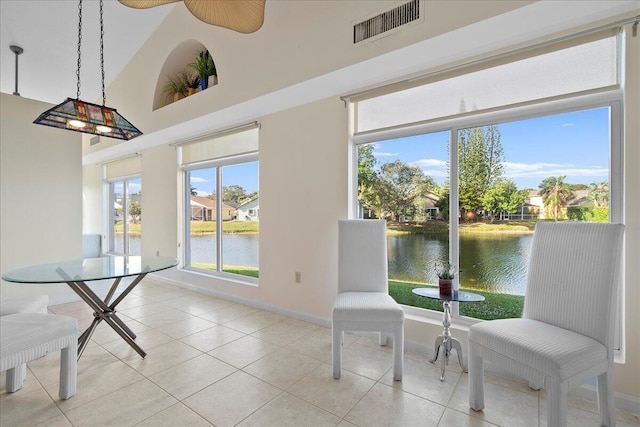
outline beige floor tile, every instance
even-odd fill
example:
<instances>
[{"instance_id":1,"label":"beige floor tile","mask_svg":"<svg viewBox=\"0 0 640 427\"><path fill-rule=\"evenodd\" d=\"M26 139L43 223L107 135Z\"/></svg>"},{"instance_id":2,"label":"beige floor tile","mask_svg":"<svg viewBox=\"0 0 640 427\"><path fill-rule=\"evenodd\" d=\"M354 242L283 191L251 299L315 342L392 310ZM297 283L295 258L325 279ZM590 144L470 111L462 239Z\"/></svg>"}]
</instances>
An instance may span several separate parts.
<instances>
[{"instance_id":1,"label":"beige floor tile","mask_svg":"<svg viewBox=\"0 0 640 427\"><path fill-rule=\"evenodd\" d=\"M181 341L195 348L204 352L210 351L225 344L229 343L245 336L243 333L221 326L216 326L191 335L181 338Z\"/></svg>"},{"instance_id":2,"label":"beige floor tile","mask_svg":"<svg viewBox=\"0 0 640 427\"><path fill-rule=\"evenodd\" d=\"M214 327L217 324L197 317L189 317L187 319L173 323L168 324L156 329L160 332L177 339Z\"/></svg>"},{"instance_id":3,"label":"beige floor tile","mask_svg":"<svg viewBox=\"0 0 640 427\"><path fill-rule=\"evenodd\" d=\"M79 373L77 379L77 393L72 399L62 400L58 398L58 382L44 387L50 396L54 397L59 408L65 412L106 395L143 379L144 377L123 362L119 360L98 369L94 369Z\"/></svg>"},{"instance_id":4,"label":"beige floor tile","mask_svg":"<svg viewBox=\"0 0 640 427\"><path fill-rule=\"evenodd\" d=\"M73 427L69 420L62 413L53 418L34 425L34 427Z\"/></svg>"},{"instance_id":5,"label":"beige floor tile","mask_svg":"<svg viewBox=\"0 0 640 427\"><path fill-rule=\"evenodd\" d=\"M284 320L284 316L265 311L258 311L223 324L225 326L247 334L250 334L282 321Z\"/></svg>"},{"instance_id":6,"label":"beige floor tile","mask_svg":"<svg viewBox=\"0 0 640 427\"><path fill-rule=\"evenodd\" d=\"M131 426L156 414L177 403L175 399L150 381L143 379L103 397L65 412L65 414L75 427L126 426Z\"/></svg>"},{"instance_id":7,"label":"beige floor tile","mask_svg":"<svg viewBox=\"0 0 640 427\"><path fill-rule=\"evenodd\" d=\"M125 308L118 310L118 312L127 316L132 319L137 320L142 317L146 317L166 311L172 310L172 308L165 305L157 302L153 302L153 303L129 308Z\"/></svg>"},{"instance_id":8,"label":"beige floor tile","mask_svg":"<svg viewBox=\"0 0 640 427\"><path fill-rule=\"evenodd\" d=\"M284 349L280 349L268 355L245 367L244 371L261 379L283 390L290 386L319 366L322 362L294 352Z\"/></svg>"},{"instance_id":9,"label":"beige floor tile","mask_svg":"<svg viewBox=\"0 0 640 427\"><path fill-rule=\"evenodd\" d=\"M150 328L138 333L137 332L136 342L147 354L152 353L156 347L163 345L174 340L174 339L162 333ZM125 341L119 336L117 340L112 341L102 344L103 348L121 359L133 356L140 357L138 353Z\"/></svg>"},{"instance_id":10,"label":"beige floor tile","mask_svg":"<svg viewBox=\"0 0 640 427\"><path fill-rule=\"evenodd\" d=\"M199 427L211 427L212 425L190 409L181 403L178 403L137 424L136 427L174 427L178 426Z\"/></svg>"},{"instance_id":11,"label":"beige floor tile","mask_svg":"<svg viewBox=\"0 0 640 427\"><path fill-rule=\"evenodd\" d=\"M245 336L234 341L219 347L207 353L221 360L238 368L242 368L271 353L272 353L280 348L275 345L251 336Z\"/></svg>"},{"instance_id":12,"label":"beige floor tile","mask_svg":"<svg viewBox=\"0 0 640 427\"><path fill-rule=\"evenodd\" d=\"M203 300L203 296L198 296L198 294L194 294L190 293L191 294L182 295L175 298L168 299L163 301L163 304L173 308L177 308L201 301Z\"/></svg>"},{"instance_id":13,"label":"beige floor tile","mask_svg":"<svg viewBox=\"0 0 640 427\"><path fill-rule=\"evenodd\" d=\"M251 334L256 337L273 343L282 346L290 343L310 333L315 329L307 327L311 324L304 322L300 322L298 323L286 321L282 321L266 327Z\"/></svg>"},{"instance_id":14,"label":"beige floor tile","mask_svg":"<svg viewBox=\"0 0 640 427\"><path fill-rule=\"evenodd\" d=\"M22 390L12 393L4 394L0 401L0 426L28 426L38 424L58 417L63 414L44 389L40 388L26 393Z\"/></svg>"},{"instance_id":15,"label":"beige floor tile","mask_svg":"<svg viewBox=\"0 0 640 427\"><path fill-rule=\"evenodd\" d=\"M294 426L301 427L305 426L314 427L330 427L338 425L342 420L335 416L285 392L261 408L243 421L237 426L242 427L273 426Z\"/></svg>"},{"instance_id":16,"label":"beige floor tile","mask_svg":"<svg viewBox=\"0 0 640 427\"><path fill-rule=\"evenodd\" d=\"M351 371L358 374L378 381L385 373L391 369L393 357L392 353L366 346L356 342L343 348L342 369Z\"/></svg>"},{"instance_id":17,"label":"beige floor tile","mask_svg":"<svg viewBox=\"0 0 640 427\"><path fill-rule=\"evenodd\" d=\"M568 400L572 403L567 404L567 427L600 427L600 416L595 402L591 403L578 398L573 397ZM546 398L540 398L540 427L547 427L548 407L548 402ZM617 421L616 424L619 427L637 426L639 424L633 423L632 418L622 421L616 416ZM593 410L595 405L595 412ZM624 421L631 421L630 423Z\"/></svg>"},{"instance_id":18,"label":"beige floor tile","mask_svg":"<svg viewBox=\"0 0 640 427\"><path fill-rule=\"evenodd\" d=\"M319 328L287 345L287 348L291 349L297 352L317 359L321 361L330 363L332 359L332 341L331 330L320 326ZM345 347L356 341L358 337L351 334L345 334Z\"/></svg>"},{"instance_id":19,"label":"beige floor tile","mask_svg":"<svg viewBox=\"0 0 640 427\"><path fill-rule=\"evenodd\" d=\"M459 380L455 390L447 406L458 411L494 424L507 427L533 427L538 426L538 397L494 384L490 382L485 382L485 407L483 411L476 412L469 407L468 399L467 374L462 374Z\"/></svg>"},{"instance_id":20,"label":"beige floor tile","mask_svg":"<svg viewBox=\"0 0 640 427\"><path fill-rule=\"evenodd\" d=\"M158 289L148 293L142 295L147 298L157 302L161 302L169 300L188 295L190 295L189 291L183 290L179 288L167 288L163 289Z\"/></svg>"},{"instance_id":21,"label":"beige floor tile","mask_svg":"<svg viewBox=\"0 0 640 427\"><path fill-rule=\"evenodd\" d=\"M150 376L149 379L169 393L177 399L182 400L229 375L236 371L237 369L225 363L206 354L203 354L192 359Z\"/></svg>"},{"instance_id":22,"label":"beige floor tile","mask_svg":"<svg viewBox=\"0 0 640 427\"><path fill-rule=\"evenodd\" d=\"M171 324L193 317L187 313L177 310L178 309L168 308L170 309L158 313L147 316L141 317L136 318L136 320L143 324L153 328L159 328L163 326Z\"/></svg>"},{"instance_id":23,"label":"beige floor tile","mask_svg":"<svg viewBox=\"0 0 640 427\"><path fill-rule=\"evenodd\" d=\"M419 426L424 427L437 426L445 407L397 389L378 383L355 405L344 418L351 423L361 426L383 425L388 426Z\"/></svg>"},{"instance_id":24,"label":"beige floor tile","mask_svg":"<svg viewBox=\"0 0 640 427\"><path fill-rule=\"evenodd\" d=\"M183 401L183 403L213 424L219 427L234 426L245 418L280 394L281 390L247 374L241 371L237 372L217 382Z\"/></svg>"},{"instance_id":25,"label":"beige floor tile","mask_svg":"<svg viewBox=\"0 0 640 427\"><path fill-rule=\"evenodd\" d=\"M117 340L123 340L109 325L102 321L91 336L91 340L101 345L110 342ZM118 316L136 335L147 330L151 330L151 328L127 317L127 316L118 313Z\"/></svg>"},{"instance_id":26,"label":"beige floor tile","mask_svg":"<svg viewBox=\"0 0 640 427\"><path fill-rule=\"evenodd\" d=\"M454 392L460 373L455 371L451 372L447 370L444 383L440 381L440 366L433 365L427 361L419 361L409 358L405 358L403 365L403 377L402 381L394 381L392 370L389 370L380 381L385 384L405 391L430 400L439 404L446 405Z\"/></svg>"},{"instance_id":27,"label":"beige floor tile","mask_svg":"<svg viewBox=\"0 0 640 427\"><path fill-rule=\"evenodd\" d=\"M198 316L204 319L218 324L223 324L237 319L244 316L254 313L258 311L258 309L252 307L236 304L219 309L216 309L205 313Z\"/></svg>"},{"instance_id":28,"label":"beige floor tile","mask_svg":"<svg viewBox=\"0 0 640 427\"><path fill-rule=\"evenodd\" d=\"M444 413L437 427L492 427L496 425L454 410L447 408Z\"/></svg>"},{"instance_id":29,"label":"beige floor tile","mask_svg":"<svg viewBox=\"0 0 640 427\"><path fill-rule=\"evenodd\" d=\"M153 300L146 298L130 293L123 300L119 302L116 308L118 311L146 305L152 304L156 303Z\"/></svg>"},{"instance_id":30,"label":"beige floor tile","mask_svg":"<svg viewBox=\"0 0 640 427\"><path fill-rule=\"evenodd\" d=\"M173 341L154 348L148 352L144 359L137 354L123 359L123 361L136 370L147 377L191 359L203 353L179 341Z\"/></svg>"},{"instance_id":31,"label":"beige floor tile","mask_svg":"<svg viewBox=\"0 0 640 427\"><path fill-rule=\"evenodd\" d=\"M373 386L375 382L367 378L352 373L344 370L340 379L336 380L333 378L331 366L323 364L291 386L287 391L291 394L340 417L344 417L363 397Z\"/></svg>"},{"instance_id":32,"label":"beige floor tile","mask_svg":"<svg viewBox=\"0 0 640 427\"><path fill-rule=\"evenodd\" d=\"M337 427L358 427L353 424L348 422L349 421L344 420L339 423Z\"/></svg>"},{"instance_id":33,"label":"beige floor tile","mask_svg":"<svg viewBox=\"0 0 640 427\"><path fill-rule=\"evenodd\" d=\"M200 316L205 314L211 312L218 310L223 310L237 305L238 304L229 301L218 298L208 297L192 303L178 307L179 310L183 311L196 316Z\"/></svg>"},{"instance_id":34,"label":"beige floor tile","mask_svg":"<svg viewBox=\"0 0 640 427\"><path fill-rule=\"evenodd\" d=\"M85 302L81 300L57 305L52 305L48 307L51 312L57 314L63 314L72 312L86 308L89 308Z\"/></svg>"},{"instance_id":35,"label":"beige floor tile","mask_svg":"<svg viewBox=\"0 0 640 427\"><path fill-rule=\"evenodd\" d=\"M59 384L60 352L58 351L36 360L32 361L28 365L33 374L42 385ZM79 374L89 370L98 369L117 361L117 358L100 346L90 341L78 362L78 372Z\"/></svg>"}]
</instances>

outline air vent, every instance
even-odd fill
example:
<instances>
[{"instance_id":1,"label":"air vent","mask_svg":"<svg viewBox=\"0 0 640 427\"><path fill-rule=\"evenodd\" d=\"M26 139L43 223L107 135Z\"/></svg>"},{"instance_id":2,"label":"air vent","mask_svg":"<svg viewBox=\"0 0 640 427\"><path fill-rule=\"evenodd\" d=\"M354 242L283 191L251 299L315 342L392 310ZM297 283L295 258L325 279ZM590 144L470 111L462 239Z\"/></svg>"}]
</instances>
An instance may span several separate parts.
<instances>
[{"instance_id":1,"label":"air vent","mask_svg":"<svg viewBox=\"0 0 640 427\"><path fill-rule=\"evenodd\" d=\"M354 25L353 35L354 37L354 44L363 41L419 19L419 0L412 0L412 1L380 14L360 23Z\"/></svg>"},{"instance_id":2,"label":"air vent","mask_svg":"<svg viewBox=\"0 0 640 427\"><path fill-rule=\"evenodd\" d=\"M100 138L99 136L95 136L90 139L90 146L93 146L99 143L100 143Z\"/></svg>"}]
</instances>

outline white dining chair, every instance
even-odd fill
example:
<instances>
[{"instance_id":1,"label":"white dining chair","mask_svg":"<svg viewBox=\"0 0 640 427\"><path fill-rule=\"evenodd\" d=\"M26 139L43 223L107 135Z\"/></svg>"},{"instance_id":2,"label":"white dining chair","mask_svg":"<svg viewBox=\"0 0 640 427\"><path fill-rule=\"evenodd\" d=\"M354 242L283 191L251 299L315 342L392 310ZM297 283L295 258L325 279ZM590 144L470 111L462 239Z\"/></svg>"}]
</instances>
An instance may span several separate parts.
<instances>
[{"instance_id":1,"label":"white dining chair","mask_svg":"<svg viewBox=\"0 0 640 427\"><path fill-rule=\"evenodd\" d=\"M599 410L602 426L615 426L615 412L613 384L613 342L617 295L620 284L621 258L624 226L620 224L598 223L553 223L539 222L535 229L529 264L523 316L519 319L505 319L482 322L471 326L468 334L469 348L469 406L476 411L484 409L483 360L487 360L527 380L533 388L544 388L548 396L547 426L552 427L566 427L567 411L566 407L568 390L597 376Z\"/></svg>"},{"instance_id":2,"label":"white dining chair","mask_svg":"<svg viewBox=\"0 0 640 427\"><path fill-rule=\"evenodd\" d=\"M401 307L388 293L388 277L386 227L386 222L382 220L339 220L338 273L338 292L332 314L332 340L333 376L337 379L341 377L342 351L345 331L372 332L380 332L380 345L387 345L389 336L393 337L393 380L401 381L403 373L404 334L404 313Z\"/></svg>"},{"instance_id":3,"label":"white dining chair","mask_svg":"<svg viewBox=\"0 0 640 427\"><path fill-rule=\"evenodd\" d=\"M0 372L6 372L6 387L8 392L15 392L22 388L24 379L21 369L27 363L55 351L61 351L59 395L61 399L68 399L76 393L77 375L77 343L79 332L77 320L70 317L59 315L35 313L18 313L0 317Z\"/></svg>"}]
</instances>

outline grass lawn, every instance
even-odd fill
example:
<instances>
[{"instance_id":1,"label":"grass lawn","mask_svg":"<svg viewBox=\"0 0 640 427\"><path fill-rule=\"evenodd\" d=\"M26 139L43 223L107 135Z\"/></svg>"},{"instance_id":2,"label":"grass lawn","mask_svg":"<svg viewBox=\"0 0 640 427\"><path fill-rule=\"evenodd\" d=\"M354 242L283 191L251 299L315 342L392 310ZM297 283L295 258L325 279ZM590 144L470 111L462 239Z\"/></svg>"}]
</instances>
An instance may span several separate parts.
<instances>
[{"instance_id":1,"label":"grass lawn","mask_svg":"<svg viewBox=\"0 0 640 427\"><path fill-rule=\"evenodd\" d=\"M500 233L529 234L533 233L537 221L496 221L493 223L477 222L469 223L460 223L459 230L461 234L482 233ZM425 234L448 233L449 227L447 221L428 221L424 223L387 223L387 235L414 234Z\"/></svg>"},{"instance_id":2,"label":"grass lawn","mask_svg":"<svg viewBox=\"0 0 640 427\"><path fill-rule=\"evenodd\" d=\"M515 295L499 294L473 290L473 292L484 296L486 300L482 302L466 303L460 303L460 313L464 316L487 320L507 318L521 318L524 302L524 297ZM417 283L409 282L394 281L389 280L389 293L398 303L438 311L443 311L442 301L419 296L412 293L412 289L419 287L435 287Z\"/></svg>"},{"instance_id":3,"label":"grass lawn","mask_svg":"<svg viewBox=\"0 0 640 427\"><path fill-rule=\"evenodd\" d=\"M259 221L233 221L223 221L223 233L235 233L254 234L259 232ZM215 228L216 224L215 221L191 221L191 234L215 234L216 230ZM131 235L141 235L141 224L135 224L129 223L129 231ZM114 231L117 233L123 233L123 224L121 220L114 226Z\"/></svg>"},{"instance_id":4,"label":"grass lawn","mask_svg":"<svg viewBox=\"0 0 640 427\"><path fill-rule=\"evenodd\" d=\"M250 277L259 278L259 272L258 268L242 266L237 266L223 265L223 271L227 273L236 274ZM208 270L216 271L216 265L209 263L192 263L192 267Z\"/></svg>"}]
</instances>

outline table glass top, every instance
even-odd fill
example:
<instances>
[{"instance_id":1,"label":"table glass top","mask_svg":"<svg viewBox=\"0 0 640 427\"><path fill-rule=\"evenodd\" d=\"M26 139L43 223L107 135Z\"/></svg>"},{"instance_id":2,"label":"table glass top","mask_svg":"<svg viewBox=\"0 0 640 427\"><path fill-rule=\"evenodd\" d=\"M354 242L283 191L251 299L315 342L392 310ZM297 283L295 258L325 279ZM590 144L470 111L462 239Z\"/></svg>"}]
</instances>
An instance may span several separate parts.
<instances>
[{"instance_id":1,"label":"table glass top","mask_svg":"<svg viewBox=\"0 0 640 427\"><path fill-rule=\"evenodd\" d=\"M163 270L176 266L177 262L176 258L153 256L107 256L103 257L72 260L53 263L36 265L11 271L3 275L2 280L19 283L60 283L72 281L89 281L131 276Z\"/></svg>"},{"instance_id":2,"label":"table glass top","mask_svg":"<svg viewBox=\"0 0 640 427\"><path fill-rule=\"evenodd\" d=\"M484 296L477 294L469 292L463 291L456 291L451 295L441 295L438 288L416 288L411 291L417 295L435 299L439 299L445 301L472 302L479 302L485 300Z\"/></svg>"}]
</instances>

